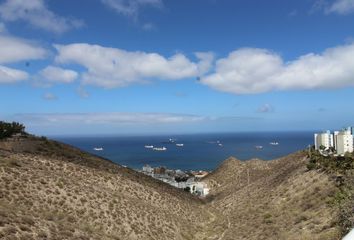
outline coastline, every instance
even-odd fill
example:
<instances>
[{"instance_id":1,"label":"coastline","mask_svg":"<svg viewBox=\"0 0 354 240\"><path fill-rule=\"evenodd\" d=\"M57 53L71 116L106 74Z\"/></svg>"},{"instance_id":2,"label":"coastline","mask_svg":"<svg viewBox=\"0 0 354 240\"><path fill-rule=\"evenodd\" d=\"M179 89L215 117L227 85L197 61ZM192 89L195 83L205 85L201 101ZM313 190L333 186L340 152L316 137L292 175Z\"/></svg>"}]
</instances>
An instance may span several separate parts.
<instances>
[{"instance_id":1,"label":"coastline","mask_svg":"<svg viewBox=\"0 0 354 240\"><path fill-rule=\"evenodd\" d=\"M83 150L109 159L119 164L131 167L135 169L139 169L148 164L154 167L163 166L173 169L180 169L184 171L195 170L205 170L210 171L215 169L222 161L230 156L236 156L240 159L245 160L252 158L259 158L267 160L278 158L307 147L312 140L312 135L307 133L299 133L295 135L283 132L281 136L274 133L268 133L265 135L242 133L221 135L219 134L207 135L209 134L195 135L164 136L124 137L97 138L72 138L58 139ZM178 147L171 145L161 144L170 138L175 138L184 143L184 147ZM168 149L160 152L156 151L150 151L144 148L145 145L164 146ZM93 151L93 147L103 147L103 151L97 152ZM274 146L269 144L274 141L278 141L280 145ZM258 150L254 147L258 145L262 145L264 149ZM222 146L211 143L219 140Z\"/></svg>"}]
</instances>

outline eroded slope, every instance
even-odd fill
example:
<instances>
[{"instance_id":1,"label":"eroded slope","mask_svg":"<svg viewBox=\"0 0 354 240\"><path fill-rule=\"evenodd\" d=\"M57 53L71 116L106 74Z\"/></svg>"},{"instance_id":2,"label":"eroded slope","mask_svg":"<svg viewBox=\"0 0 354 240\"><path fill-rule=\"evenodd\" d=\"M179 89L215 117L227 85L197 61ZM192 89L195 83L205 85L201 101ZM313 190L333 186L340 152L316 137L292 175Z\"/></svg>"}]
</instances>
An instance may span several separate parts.
<instances>
[{"instance_id":1,"label":"eroded slope","mask_svg":"<svg viewBox=\"0 0 354 240\"><path fill-rule=\"evenodd\" d=\"M305 153L299 152L281 159L270 161L253 160L247 161L241 161L231 158L226 161L212 174L205 179L213 189L212 194L215 198L211 205L224 213L229 223L229 228L225 233L223 239L339 239L339 229L336 225L336 217L338 213L336 208L330 206L330 202L336 191L334 181L329 178L327 174L316 171L308 171L306 167L307 158Z\"/></svg>"},{"instance_id":2,"label":"eroded slope","mask_svg":"<svg viewBox=\"0 0 354 240\"><path fill-rule=\"evenodd\" d=\"M277 160L269 161L256 160L240 161L234 158L228 159L216 170L204 179L211 188L211 195L205 200L198 199L187 193L129 169L89 154L67 145L48 140L29 137L18 141L0 141L0 238L5 239L212 239L217 240L236 239L339 239L340 232L337 223L338 209L330 205L334 195L338 189L329 175L317 170L308 171L306 167L308 160L304 152L299 152Z\"/></svg>"},{"instance_id":3,"label":"eroded slope","mask_svg":"<svg viewBox=\"0 0 354 240\"><path fill-rule=\"evenodd\" d=\"M13 239L17 237L21 239L163 239L193 239L197 231L203 229L203 223L208 221L211 216L202 209L203 205L200 201L189 194L178 190L144 175L140 174L107 161L87 154L68 146L49 141L42 141L33 140L29 142L7 143L0 151L0 238Z\"/></svg>"}]
</instances>

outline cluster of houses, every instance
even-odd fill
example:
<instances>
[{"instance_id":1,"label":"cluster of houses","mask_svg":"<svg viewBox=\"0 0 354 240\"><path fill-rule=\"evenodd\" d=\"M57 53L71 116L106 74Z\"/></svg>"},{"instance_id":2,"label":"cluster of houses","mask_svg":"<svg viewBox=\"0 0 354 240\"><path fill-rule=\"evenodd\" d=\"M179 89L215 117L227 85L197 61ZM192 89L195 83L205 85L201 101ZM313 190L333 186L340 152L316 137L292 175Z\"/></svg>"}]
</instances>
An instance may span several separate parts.
<instances>
[{"instance_id":1,"label":"cluster of houses","mask_svg":"<svg viewBox=\"0 0 354 240\"><path fill-rule=\"evenodd\" d=\"M209 194L209 189L206 183L200 181L200 179L209 173L205 171L194 171L186 172L179 170L174 170L168 169L164 167L156 167L154 168L148 165L144 165L141 172L154 178L169 184L177 188L180 188L193 194L199 196L204 197Z\"/></svg>"},{"instance_id":2,"label":"cluster of houses","mask_svg":"<svg viewBox=\"0 0 354 240\"><path fill-rule=\"evenodd\" d=\"M325 151L329 153L333 153L334 154L343 156L346 153L351 153L354 151L353 140L353 131L352 127L348 127L338 131L334 131L333 134L328 130L322 133L315 133L314 136L315 149L321 151Z\"/></svg>"}]
</instances>

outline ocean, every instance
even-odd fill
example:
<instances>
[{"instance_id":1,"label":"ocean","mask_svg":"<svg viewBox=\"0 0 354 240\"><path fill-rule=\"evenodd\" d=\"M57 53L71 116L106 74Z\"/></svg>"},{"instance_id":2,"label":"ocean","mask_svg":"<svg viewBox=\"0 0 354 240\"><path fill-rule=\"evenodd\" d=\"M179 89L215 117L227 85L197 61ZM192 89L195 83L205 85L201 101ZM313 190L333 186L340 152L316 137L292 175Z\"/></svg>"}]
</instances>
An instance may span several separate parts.
<instances>
[{"instance_id":1,"label":"ocean","mask_svg":"<svg viewBox=\"0 0 354 240\"><path fill-rule=\"evenodd\" d=\"M54 139L74 146L86 151L103 157L121 165L124 165L134 169L141 169L146 163L154 167L160 166L164 166L170 169L193 170L213 170L223 161L229 157L233 156L241 160L256 158L267 160L275 159L306 148L308 145L313 143L313 132L265 132L257 133L253 132L251 133L231 133L227 134L223 133L183 135L143 136L112 136L60 137L51 137ZM146 145L152 145L155 147L166 147L167 151L156 151L143 147ZM95 147L102 147L104 151L94 151ZM174 144L168 142L170 138L176 139ZM175 143L183 143L184 147L177 147ZM278 145L271 145L270 142L278 142ZM262 146L262 149L255 146Z\"/></svg>"}]
</instances>

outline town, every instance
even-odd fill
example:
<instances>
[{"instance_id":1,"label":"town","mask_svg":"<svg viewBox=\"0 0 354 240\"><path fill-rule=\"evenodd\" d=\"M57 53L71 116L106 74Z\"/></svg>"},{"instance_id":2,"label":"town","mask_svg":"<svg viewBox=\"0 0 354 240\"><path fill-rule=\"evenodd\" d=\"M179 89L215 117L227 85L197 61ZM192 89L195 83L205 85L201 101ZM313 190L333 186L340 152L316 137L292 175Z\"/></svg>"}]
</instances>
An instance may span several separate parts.
<instances>
[{"instance_id":1,"label":"town","mask_svg":"<svg viewBox=\"0 0 354 240\"><path fill-rule=\"evenodd\" d=\"M209 188L206 186L208 185L200 180L210 172L199 170L201 171L189 171L185 172L180 170L174 170L168 169L164 167L156 167L154 168L149 165L145 165L142 169L138 171L150 176L154 178L169 184L174 187L179 188L198 196L203 197L207 196L209 193Z\"/></svg>"},{"instance_id":2,"label":"town","mask_svg":"<svg viewBox=\"0 0 354 240\"><path fill-rule=\"evenodd\" d=\"M353 144L353 129L352 127L348 127L338 131L334 131L333 134L328 130L321 133L315 133L314 135L314 139L315 149L319 151L322 155L326 155L343 156L347 153L352 153L354 149Z\"/></svg>"}]
</instances>

